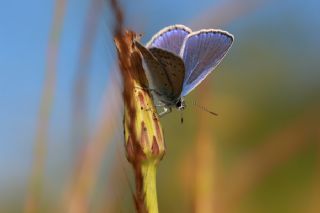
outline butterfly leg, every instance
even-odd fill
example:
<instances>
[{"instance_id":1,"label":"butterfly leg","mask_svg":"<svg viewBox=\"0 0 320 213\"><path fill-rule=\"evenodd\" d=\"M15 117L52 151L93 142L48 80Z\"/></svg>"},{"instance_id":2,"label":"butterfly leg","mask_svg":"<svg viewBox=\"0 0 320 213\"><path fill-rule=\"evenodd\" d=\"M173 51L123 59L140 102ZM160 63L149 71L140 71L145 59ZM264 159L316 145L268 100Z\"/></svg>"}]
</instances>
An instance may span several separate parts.
<instances>
[{"instance_id":1,"label":"butterfly leg","mask_svg":"<svg viewBox=\"0 0 320 213\"><path fill-rule=\"evenodd\" d=\"M155 92L157 90L146 87L143 87L137 86L134 88L136 88L147 91L151 92Z\"/></svg>"},{"instance_id":2,"label":"butterfly leg","mask_svg":"<svg viewBox=\"0 0 320 213\"><path fill-rule=\"evenodd\" d=\"M165 104L161 102L158 102L160 103L153 105L156 107L165 107ZM150 111L154 108L151 107L149 107L144 109L147 111Z\"/></svg>"},{"instance_id":3,"label":"butterfly leg","mask_svg":"<svg viewBox=\"0 0 320 213\"><path fill-rule=\"evenodd\" d=\"M165 107L166 105L164 103L160 102L159 101L156 105L155 103L155 107Z\"/></svg>"},{"instance_id":4,"label":"butterfly leg","mask_svg":"<svg viewBox=\"0 0 320 213\"><path fill-rule=\"evenodd\" d=\"M165 107L163 109L165 110L159 113L159 117L162 117L167 114L171 112L172 112L172 108L170 106L169 108Z\"/></svg>"}]
</instances>

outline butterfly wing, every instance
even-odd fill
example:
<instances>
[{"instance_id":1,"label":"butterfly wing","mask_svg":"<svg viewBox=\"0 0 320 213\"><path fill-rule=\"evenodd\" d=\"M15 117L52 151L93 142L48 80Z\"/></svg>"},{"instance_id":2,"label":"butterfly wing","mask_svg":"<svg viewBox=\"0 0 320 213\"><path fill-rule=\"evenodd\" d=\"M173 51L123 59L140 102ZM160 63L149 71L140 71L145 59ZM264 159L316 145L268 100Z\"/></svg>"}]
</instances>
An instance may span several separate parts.
<instances>
[{"instance_id":1,"label":"butterfly wing","mask_svg":"<svg viewBox=\"0 0 320 213\"><path fill-rule=\"evenodd\" d=\"M183 87L182 96L185 96L204 80L208 74L210 74L221 61L224 57L231 46L233 42L233 36L226 32L219 30L203 30L189 34L186 38L181 49L180 54L183 59L185 66L186 72Z\"/></svg>"},{"instance_id":2,"label":"butterfly wing","mask_svg":"<svg viewBox=\"0 0 320 213\"><path fill-rule=\"evenodd\" d=\"M165 71L166 71L166 75L172 88L172 95L168 98L171 103L171 104L175 104L177 100L181 95L185 73L185 68L184 63L181 57L165 50L157 48L151 48L149 49L152 54L162 65Z\"/></svg>"},{"instance_id":3,"label":"butterfly wing","mask_svg":"<svg viewBox=\"0 0 320 213\"><path fill-rule=\"evenodd\" d=\"M163 66L152 54L148 49L141 44L139 42L135 41L135 45L139 50L143 57L146 67L145 71L149 86L156 94L158 99L161 100L163 96L164 98L170 96L173 92L172 86L167 76L167 73Z\"/></svg>"},{"instance_id":4,"label":"butterfly wing","mask_svg":"<svg viewBox=\"0 0 320 213\"><path fill-rule=\"evenodd\" d=\"M149 48L153 48L153 47L162 49L177 54L175 55L179 55L183 42L187 35L191 33L191 31L188 27L181 25L174 25L165 28L154 35L152 39L147 43L146 47Z\"/></svg>"}]
</instances>

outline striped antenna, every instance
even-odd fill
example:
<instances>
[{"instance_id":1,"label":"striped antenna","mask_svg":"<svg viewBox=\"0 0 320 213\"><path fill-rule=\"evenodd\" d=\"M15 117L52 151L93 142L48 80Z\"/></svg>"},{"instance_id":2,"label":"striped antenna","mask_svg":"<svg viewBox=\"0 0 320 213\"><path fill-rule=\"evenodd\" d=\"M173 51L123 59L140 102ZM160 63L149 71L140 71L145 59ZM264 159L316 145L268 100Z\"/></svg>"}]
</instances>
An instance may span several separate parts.
<instances>
[{"instance_id":1,"label":"striped antenna","mask_svg":"<svg viewBox=\"0 0 320 213\"><path fill-rule=\"evenodd\" d=\"M215 116L218 116L218 114L209 110L203 106L199 105L198 105L196 101L192 101L193 105L203 110L204 111L205 111Z\"/></svg>"}]
</instances>

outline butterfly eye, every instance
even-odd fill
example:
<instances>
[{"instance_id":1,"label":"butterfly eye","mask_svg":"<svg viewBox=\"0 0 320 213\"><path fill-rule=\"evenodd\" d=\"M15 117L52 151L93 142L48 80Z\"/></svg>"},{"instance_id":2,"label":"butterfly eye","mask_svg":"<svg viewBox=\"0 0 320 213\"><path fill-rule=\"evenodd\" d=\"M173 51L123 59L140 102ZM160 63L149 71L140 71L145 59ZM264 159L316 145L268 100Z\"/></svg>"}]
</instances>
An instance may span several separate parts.
<instances>
[{"instance_id":1,"label":"butterfly eye","mask_svg":"<svg viewBox=\"0 0 320 213\"><path fill-rule=\"evenodd\" d=\"M185 102L183 100L179 100L176 104L176 108L181 111L185 109Z\"/></svg>"}]
</instances>

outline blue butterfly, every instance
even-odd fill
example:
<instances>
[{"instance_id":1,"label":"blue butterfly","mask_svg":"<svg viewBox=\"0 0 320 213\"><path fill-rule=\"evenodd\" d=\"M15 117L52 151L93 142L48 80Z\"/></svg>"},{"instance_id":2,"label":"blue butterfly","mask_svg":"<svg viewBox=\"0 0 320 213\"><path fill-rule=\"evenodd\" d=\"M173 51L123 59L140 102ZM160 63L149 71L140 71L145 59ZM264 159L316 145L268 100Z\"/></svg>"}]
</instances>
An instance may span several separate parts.
<instances>
[{"instance_id":1,"label":"blue butterfly","mask_svg":"<svg viewBox=\"0 0 320 213\"><path fill-rule=\"evenodd\" d=\"M164 108L163 112L159 113L160 116L172 111L172 106L182 111L185 107L184 97L188 94L204 80L217 66L225 56L232 44L234 39L232 35L225 31L212 29L203 30L192 32L188 27L181 25L174 25L165 28L154 35L152 39L145 46L136 41L135 44L139 50L143 57L145 66L146 74L151 90Z\"/></svg>"}]
</instances>

